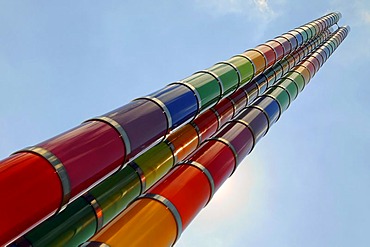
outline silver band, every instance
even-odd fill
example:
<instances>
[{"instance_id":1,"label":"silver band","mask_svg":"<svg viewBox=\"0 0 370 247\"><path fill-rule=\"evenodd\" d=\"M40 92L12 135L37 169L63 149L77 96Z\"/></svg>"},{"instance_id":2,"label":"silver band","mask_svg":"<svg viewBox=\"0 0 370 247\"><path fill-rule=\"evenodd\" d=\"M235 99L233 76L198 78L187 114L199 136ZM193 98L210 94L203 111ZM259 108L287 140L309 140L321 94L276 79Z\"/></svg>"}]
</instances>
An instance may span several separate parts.
<instances>
[{"instance_id":1,"label":"silver band","mask_svg":"<svg viewBox=\"0 0 370 247\"><path fill-rule=\"evenodd\" d=\"M265 133L264 134L265 136L270 128L270 119L266 111L261 107L257 105L251 105L248 107L254 108L259 110L264 114L267 119L267 129Z\"/></svg>"},{"instance_id":2,"label":"silver band","mask_svg":"<svg viewBox=\"0 0 370 247\"><path fill-rule=\"evenodd\" d=\"M214 108L210 108L210 110L212 110L216 116L217 117L217 121L218 125L217 129L221 128L221 118L218 112Z\"/></svg>"},{"instance_id":3,"label":"silver band","mask_svg":"<svg viewBox=\"0 0 370 247\"><path fill-rule=\"evenodd\" d=\"M277 102L279 109L279 114L275 122L278 121L282 113L282 107L280 103L275 96L274 96L270 94L266 94L263 96L269 97Z\"/></svg>"},{"instance_id":4,"label":"silver band","mask_svg":"<svg viewBox=\"0 0 370 247\"><path fill-rule=\"evenodd\" d=\"M230 66L236 71L238 78L238 83L236 88L235 91L240 87L241 81L242 79L241 74L238 68L233 64L229 62L225 61L221 61L221 62L216 63L216 65L219 64L225 64Z\"/></svg>"},{"instance_id":5,"label":"silver band","mask_svg":"<svg viewBox=\"0 0 370 247\"><path fill-rule=\"evenodd\" d=\"M122 140L124 144L126 151L126 155L131 153L131 146L129 138L126 132L119 123L111 118L104 116L100 116L102 117L97 117L90 119L84 122L93 121L99 121L104 122L115 128L118 133L119 133Z\"/></svg>"},{"instance_id":6,"label":"silver band","mask_svg":"<svg viewBox=\"0 0 370 247\"><path fill-rule=\"evenodd\" d=\"M201 173L204 173L208 179L210 186L211 191L209 199L207 202L207 205L212 198L215 192L215 186L213 178L211 174L207 168L201 164L195 161L184 161L186 162L182 162L178 165L184 165L182 164L193 166L197 168L203 172Z\"/></svg>"},{"instance_id":7,"label":"silver band","mask_svg":"<svg viewBox=\"0 0 370 247\"><path fill-rule=\"evenodd\" d=\"M178 158L175 152L175 150L176 152L175 147L172 142L167 139L166 138L163 142L169 147L172 153L174 159L173 166L178 162Z\"/></svg>"},{"instance_id":8,"label":"silver band","mask_svg":"<svg viewBox=\"0 0 370 247\"><path fill-rule=\"evenodd\" d=\"M139 167L135 161L132 161L127 164L127 165L134 169L138 176L139 176L141 185L141 189L140 194L144 193L144 192L146 189L146 178L144 173L140 166Z\"/></svg>"},{"instance_id":9,"label":"silver band","mask_svg":"<svg viewBox=\"0 0 370 247\"><path fill-rule=\"evenodd\" d=\"M234 119L229 121L226 123L230 123L237 122L244 125L245 126L250 130L253 138L253 144L252 148L248 154L251 153L254 148L256 144L255 133L254 131L249 124L250 123L248 123L245 121L241 119Z\"/></svg>"},{"instance_id":10,"label":"silver band","mask_svg":"<svg viewBox=\"0 0 370 247\"><path fill-rule=\"evenodd\" d=\"M198 111L199 113L202 106L201 99L201 98L198 92L194 86L186 82L182 81L176 81L178 82L174 82L168 85L177 84L183 85L189 88L194 94L197 99L198 107Z\"/></svg>"},{"instance_id":11,"label":"silver band","mask_svg":"<svg viewBox=\"0 0 370 247\"><path fill-rule=\"evenodd\" d=\"M62 188L62 194L63 194L61 203L59 208L56 213L57 213L65 209L70 199L71 188L70 181L68 174L65 167L58 157L53 154L53 153L49 151L44 148L35 146L36 147L30 147L20 150L14 153L29 152L41 156L47 160L53 167L55 170L57 175L58 175Z\"/></svg>"},{"instance_id":12,"label":"silver band","mask_svg":"<svg viewBox=\"0 0 370 247\"><path fill-rule=\"evenodd\" d=\"M179 238L182 232L182 222L181 217L178 211L171 201L168 200L168 199L161 195L148 193L141 196L138 198L148 198L153 199L161 203L167 207L169 209L173 216L176 222L177 226L177 235L175 241L176 242Z\"/></svg>"},{"instance_id":13,"label":"silver band","mask_svg":"<svg viewBox=\"0 0 370 247\"><path fill-rule=\"evenodd\" d=\"M291 95L290 94L288 90L282 86L280 85L275 85L271 87L276 87L274 88L278 87L285 91L287 94L289 99L289 103L287 107L287 109L288 109L292 101Z\"/></svg>"},{"instance_id":14,"label":"silver band","mask_svg":"<svg viewBox=\"0 0 370 247\"><path fill-rule=\"evenodd\" d=\"M109 247L111 246L104 243L95 241L89 241L91 242L86 242L78 246L81 247Z\"/></svg>"},{"instance_id":15,"label":"silver band","mask_svg":"<svg viewBox=\"0 0 370 247\"><path fill-rule=\"evenodd\" d=\"M232 118L235 116L236 112L236 108L235 101L229 96L226 98L229 99L229 100L232 104L233 109L233 113Z\"/></svg>"},{"instance_id":16,"label":"silver band","mask_svg":"<svg viewBox=\"0 0 370 247\"><path fill-rule=\"evenodd\" d=\"M250 82L255 76L256 70L255 64L254 63L251 59L246 56L242 54L238 54L232 57L241 57L246 59L252 64L253 70L253 74L251 78L248 82L244 82L246 83Z\"/></svg>"},{"instance_id":17,"label":"silver band","mask_svg":"<svg viewBox=\"0 0 370 247\"><path fill-rule=\"evenodd\" d=\"M220 89L220 97L219 99L220 101L224 93L224 89L223 84L221 80L214 72L207 70L202 70L197 72L194 74L199 73L205 73L210 75L215 78L219 85Z\"/></svg>"},{"instance_id":18,"label":"silver band","mask_svg":"<svg viewBox=\"0 0 370 247\"><path fill-rule=\"evenodd\" d=\"M198 143L197 147L199 147L202 141L201 133L199 128L198 125L197 126L194 122L190 122L190 125L194 128L197 133L198 137Z\"/></svg>"},{"instance_id":19,"label":"silver band","mask_svg":"<svg viewBox=\"0 0 370 247\"><path fill-rule=\"evenodd\" d=\"M162 101L157 98L150 96L144 96L146 97L141 97L134 100L146 99L155 103L161 107L167 119L168 129L168 130L172 128L173 122L172 124L172 119L171 114L167 107Z\"/></svg>"},{"instance_id":20,"label":"silver band","mask_svg":"<svg viewBox=\"0 0 370 247\"><path fill-rule=\"evenodd\" d=\"M93 195L88 192L86 192L83 196L83 197L92 207L96 216L97 222L96 233L102 229L103 225L103 220L104 218L102 209L97 200Z\"/></svg>"},{"instance_id":21,"label":"silver band","mask_svg":"<svg viewBox=\"0 0 370 247\"><path fill-rule=\"evenodd\" d=\"M234 147L229 141L224 138L220 137L212 137L207 140L215 140L223 143L229 147L233 154L235 159L235 165L233 170L230 176L234 173L235 170L239 163L238 156L238 155Z\"/></svg>"}]
</instances>

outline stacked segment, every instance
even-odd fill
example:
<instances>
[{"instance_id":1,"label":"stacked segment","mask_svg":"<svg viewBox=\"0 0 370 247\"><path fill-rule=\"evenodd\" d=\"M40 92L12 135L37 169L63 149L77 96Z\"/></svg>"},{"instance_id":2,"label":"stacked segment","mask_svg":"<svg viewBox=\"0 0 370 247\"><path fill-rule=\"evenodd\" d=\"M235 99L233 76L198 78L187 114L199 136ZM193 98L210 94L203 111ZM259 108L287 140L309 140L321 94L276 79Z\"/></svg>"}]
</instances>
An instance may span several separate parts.
<instances>
[{"instance_id":1,"label":"stacked segment","mask_svg":"<svg viewBox=\"0 0 370 247\"><path fill-rule=\"evenodd\" d=\"M236 118L230 121L219 130L216 135L205 142L185 161L179 164L147 192L132 203L127 209L104 228L88 242L81 246L113 246L130 245L145 246L154 242L160 246L170 246L174 244L184 230L199 212L209 201L214 193L233 172L241 160L251 151L258 140L267 133L270 128L309 82L322 65L344 39L350 30L348 26L343 26L324 45L292 70L289 76L284 77L264 94L258 97L254 104L243 109Z\"/></svg>"},{"instance_id":2,"label":"stacked segment","mask_svg":"<svg viewBox=\"0 0 370 247\"><path fill-rule=\"evenodd\" d=\"M6 212L0 224L0 245L7 243L40 223L49 217L63 210L67 204L101 181L142 152L160 141L173 129L187 122L225 97L275 63L278 57L279 47L289 47L276 40L275 47L265 46L249 50L223 63L217 64L207 70L198 72L194 75L145 97L133 101L129 104L96 118L89 120L75 128L34 146L19 151L0 162L0 188L11 188L12 193L3 191L0 195L4 202L0 206L0 211ZM308 31L301 28L297 28L287 33L286 43L290 44L287 54L295 50L301 45L309 41L310 36L306 35ZM326 28L337 22L340 17L340 13L331 13L311 23L311 34L314 29L320 30L320 25Z\"/></svg>"}]
</instances>

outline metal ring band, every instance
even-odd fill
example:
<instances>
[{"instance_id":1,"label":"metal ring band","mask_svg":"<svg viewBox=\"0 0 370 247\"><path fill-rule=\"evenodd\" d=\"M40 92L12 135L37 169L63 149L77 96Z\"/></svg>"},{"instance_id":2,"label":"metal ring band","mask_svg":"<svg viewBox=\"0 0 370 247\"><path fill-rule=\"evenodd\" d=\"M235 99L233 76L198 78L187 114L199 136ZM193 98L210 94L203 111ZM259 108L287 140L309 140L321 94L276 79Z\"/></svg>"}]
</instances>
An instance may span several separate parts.
<instances>
[{"instance_id":1,"label":"metal ring band","mask_svg":"<svg viewBox=\"0 0 370 247\"><path fill-rule=\"evenodd\" d=\"M282 113L282 107L280 103L275 96L274 96L270 94L264 94L265 97L268 97L276 101L278 105L279 109L279 113L278 117L275 122L277 122L279 119Z\"/></svg>"},{"instance_id":2,"label":"metal ring band","mask_svg":"<svg viewBox=\"0 0 370 247\"><path fill-rule=\"evenodd\" d=\"M284 58L286 54L285 48L284 45L279 41L275 39L277 38L271 40L269 41L274 41L278 43L279 43L283 50L283 57L281 58ZM283 38L282 36L281 38Z\"/></svg>"},{"instance_id":3,"label":"metal ring band","mask_svg":"<svg viewBox=\"0 0 370 247\"><path fill-rule=\"evenodd\" d=\"M224 89L223 84L221 80L214 72L207 70L202 70L198 71L194 74L199 73L205 73L210 75L215 78L218 83L220 88L220 95L219 100L221 100L223 96L224 92Z\"/></svg>"},{"instance_id":4,"label":"metal ring band","mask_svg":"<svg viewBox=\"0 0 370 247\"><path fill-rule=\"evenodd\" d=\"M213 140L218 141L224 144L229 147L232 152L234 156L235 161L235 165L231 174L230 173L230 177L234 172L239 163L238 156L238 155L235 148L234 147L229 141L224 138L220 137L212 137L207 140L208 141Z\"/></svg>"},{"instance_id":5,"label":"metal ring band","mask_svg":"<svg viewBox=\"0 0 370 247\"><path fill-rule=\"evenodd\" d=\"M211 174L207 168L198 162L196 161L191 161L187 160L178 164L179 165L187 165L192 166L197 168L206 176L208 180L210 185L210 189L211 191L210 196L206 204L207 205L212 198L215 192L215 186L213 178Z\"/></svg>"},{"instance_id":6,"label":"metal ring band","mask_svg":"<svg viewBox=\"0 0 370 247\"><path fill-rule=\"evenodd\" d=\"M316 58L318 57L311 55L310 58L314 60L316 60L319 65L319 68L316 68L316 67L313 63L313 62L310 63L314 65L315 71L315 75L320 68L320 63L319 59Z\"/></svg>"},{"instance_id":7,"label":"metal ring band","mask_svg":"<svg viewBox=\"0 0 370 247\"><path fill-rule=\"evenodd\" d=\"M175 152L176 151L175 148L174 144L170 141L167 139L166 138L163 142L169 147L172 153L174 159L173 166L178 162L178 158Z\"/></svg>"},{"instance_id":8,"label":"metal ring band","mask_svg":"<svg viewBox=\"0 0 370 247\"><path fill-rule=\"evenodd\" d=\"M144 96L146 97L141 97L134 100L134 101L144 99L151 101L158 105L162 110L165 115L167 120L167 124L168 128L166 129L170 130L172 127L172 119L171 114L167 107L162 101L157 98L150 96Z\"/></svg>"},{"instance_id":9,"label":"metal ring band","mask_svg":"<svg viewBox=\"0 0 370 247\"><path fill-rule=\"evenodd\" d=\"M261 89L259 84L257 83L255 79L254 78L252 82L254 82L257 88L258 92L257 97L261 95L260 94L262 89Z\"/></svg>"},{"instance_id":10,"label":"metal ring band","mask_svg":"<svg viewBox=\"0 0 370 247\"><path fill-rule=\"evenodd\" d=\"M310 63L313 67L314 68L314 72L312 76L309 77L312 79L316 73L316 66L309 60L307 59L304 61ZM303 64L300 66L306 67L307 69L310 73L310 76L311 74L310 70L304 65Z\"/></svg>"},{"instance_id":11,"label":"metal ring band","mask_svg":"<svg viewBox=\"0 0 370 247\"><path fill-rule=\"evenodd\" d=\"M270 80L266 77L268 76L265 76L267 80L267 87L267 88L264 90L266 91L266 89L275 83L277 80L276 70L272 67L272 71L274 75L274 79L275 78L271 85L270 84Z\"/></svg>"},{"instance_id":12,"label":"metal ring band","mask_svg":"<svg viewBox=\"0 0 370 247\"><path fill-rule=\"evenodd\" d=\"M323 56L318 52L315 51L311 56L315 56L315 58L318 54L322 59L321 61L322 61L321 63L319 59L320 68L323 64L324 64L325 60Z\"/></svg>"},{"instance_id":13,"label":"metal ring band","mask_svg":"<svg viewBox=\"0 0 370 247\"><path fill-rule=\"evenodd\" d=\"M299 91L299 92L303 91L306 85L306 83L305 79L302 75L302 74L294 70L290 71L292 73L296 73L300 75L303 79L304 85L301 91Z\"/></svg>"},{"instance_id":14,"label":"metal ring band","mask_svg":"<svg viewBox=\"0 0 370 247\"><path fill-rule=\"evenodd\" d=\"M180 215L178 211L172 202L163 196L158 194L155 194L149 193L141 196L137 199L143 198L147 198L155 200L161 203L169 209L169 210L172 214L176 222L177 226L177 235L175 241L176 242L179 238L182 232L182 220Z\"/></svg>"},{"instance_id":15,"label":"metal ring band","mask_svg":"<svg viewBox=\"0 0 370 247\"><path fill-rule=\"evenodd\" d=\"M178 82L174 82L168 85L172 85L176 84L183 85L189 88L193 93L197 99L198 109L198 111L199 113L202 106L201 98L199 94L199 93L194 86L186 82L182 81L176 81Z\"/></svg>"},{"instance_id":16,"label":"metal ring band","mask_svg":"<svg viewBox=\"0 0 370 247\"><path fill-rule=\"evenodd\" d=\"M127 164L127 165L134 169L137 174L139 177L141 185L141 189L140 194L144 193L146 189L146 178L144 173L142 169L135 161L132 161Z\"/></svg>"},{"instance_id":17,"label":"metal ring band","mask_svg":"<svg viewBox=\"0 0 370 247\"><path fill-rule=\"evenodd\" d=\"M95 241L88 241L90 242L86 242L78 246L81 247L109 247L111 246L104 243Z\"/></svg>"},{"instance_id":18,"label":"metal ring band","mask_svg":"<svg viewBox=\"0 0 370 247\"><path fill-rule=\"evenodd\" d=\"M249 49L255 51L259 53L263 56L265 60L265 64L263 69L261 73L266 70L268 63L267 57L266 56L263 52L258 50L254 48L253 49ZM256 73L255 76L257 76Z\"/></svg>"},{"instance_id":19,"label":"metal ring band","mask_svg":"<svg viewBox=\"0 0 370 247\"><path fill-rule=\"evenodd\" d=\"M278 79L277 73L276 75L276 70L275 72L275 76L276 80L275 81L271 86L275 85L276 83L277 82L281 79L284 74L283 73L284 69L282 65L280 64L282 63L277 63L276 66L280 66L281 70L281 75Z\"/></svg>"},{"instance_id":20,"label":"metal ring band","mask_svg":"<svg viewBox=\"0 0 370 247\"><path fill-rule=\"evenodd\" d=\"M301 45L300 46L297 38L294 34L290 33L290 32L294 31L292 30L287 33L291 34L293 36L297 43L297 46L295 50L297 50ZM299 32L296 31L298 34L302 36ZM303 41L303 36L302 39Z\"/></svg>"},{"instance_id":21,"label":"metal ring band","mask_svg":"<svg viewBox=\"0 0 370 247\"><path fill-rule=\"evenodd\" d=\"M202 142L202 139L200 130L197 124L193 123L195 122L190 122L190 125L194 128L197 133L198 137L198 143L197 147L199 147L201 142Z\"/></svg>"},{"instance_id":22,"label":"metal ring band","mask_svg":"<svg viewBox=\"0 0 370 247\"><path fill-rule=\"evenodd\" d=\"M48 161L53 167L55 171L59 178L61 184L62 190L62 194L63 194L61 203L58 210L57 209L56 214L65 209L70 199L71 188L69 176L66 169L64 165L59 159L57 156L56 156L50 151L44 148L35 146L33 147L28 147L24 149L18 151L13 154L24 152L28 152L33 153L42 157Z\"/></svg>"},{"instance_id":23,"label":"metal ring band","mask_svg":"<svg viewBox=\"0 0 370 247\"><path fill-rule=\"evenodd\" d=\"M212 110L216 116L218 125L217 129L221 128L221 117L217 111L218 110L213 109L215 108L210 108L211 112Z\"/></svg>"},{"instance_id":24,"label":"metal ring band","mask_svg":"<svg viewBox=\"0 0 370 247\"><path fill-rule=\"evenodd\" d=\"M245 92L246 98L246 103L244 107L248 106L250 102L249 103L250 99L250 98L247 90L243 87L240 89L243 90L244 94Z\"/></svg>"},{"instance_id":25,"label":"metal ring band","mask_svg":"<svg viewBox=\"0 0 370 247\"><path fill-rule=\"evenodd\" d=\"M131 146L129 138L126 132L118 122L111 118L104 116L100 116L102 117L96 117L85 121L85 122L92 121L98 121L106 123L113 127L120 135L121 138L124 144L126 151L126 156L131 153Z\"/></svg>"},{"instance_id":26,"label":"metal ring band","mask_svg":"<svg viewBox=\"0 0 370 247\"><path fill-rule=\"evenodd\" d=\"M256 68L255 65L251 59L246 56L242 54L238 54L232 57L241 57L246 59L252 64L253 70L253 74L250 80L247 82L246 83L250 82L254 77L256 72Z\"/></svg>"},{"instance_id":27,"label":"metal ring band","mask_svg":"<svg viewBox=\"0 0 370 247\"><path fill-rule=\"evenodd\" d=\"M299 92L300 94L299 88L295 81L290 78L286 77L282 78L281 77L281 81L286 80L290 80L295 86L297 90L297 96L292 100L295 100L298 96ZM278 82L278 84L277 87L279 84Z\"/></svg>"},{"instance_id":28,"label":"metal ring band","mask_svg":"<svg viewBox=\"0 0 370 247\"><path fill-rule=\"evenodd\" d=\"M281 35L282 36L277 36L280 37L284 38L289 42L290 46L291 50L290 48L290 53L286 54L286 56L285 57L293 52L294 52L293 45L291 41L289 41L291 40L287 38ZM289 33L284 33L287 34ZM292 36L294 37L293 34Z\"/></svg>"},{"instance_id":29,"label":"metal ring band","mask_svg":"<svg viewBox=\"0 0 370 247\"><path fill-rule=\"evenodd\" d=\"M234 92L240 87L241 81L242 79L241 74L238 68L233 64L229 62L225 61L222 61L217 63L214 65L221 64L225 64L231 66L236 72L238 77L238 81L237 86Z\"/></svg>"},{"instance_id":30,"label":"metal ring band","mask_svg":"<svg viewBox=\"0 0 370 247\"><path fill-rule=\"evenodd\" d=\"M306 30L301 27L296 27L298 28L293 29L297 31L297 29L301 30L306 33L307 37L309 36L308 32ZM308 38L306 41L303 41L303 45L304 44L308 42Z\"/></svg>"},{"instance_id":31,"label":"metal ring band","mask_svg":"<svg viewBox=\"0 0 370 247\"><path fill-rule=\"evenodd\" d=\"M310 79L314 76L312 75L311 77L311 73L310 70L306 67L308 66L303 65L303 62L302 64L303 60L302 62L298 65L296 66L299 67L304 67L308 72ZM304 60L304 61L308 61L306 60Z\"/></svg>"},{"instance_id":32,"label":"metal ring band","mask_svg":"<svg viewBox=\"0 0 370 247\"><path fill-rule=\"evenodd\" d=\"M102 229L103 225L103 221L104 217L102 209L96 198L91 194L91 193L87 192L81 196L91 205L93 209L96 216L97 222L96 230L95 233L96 233Z\"/></svg>"},{"instance_id":33,"label":"metal ring band","mask_svg":"<svg viewBox=\"0 0 370 247\"><path fill-rule=\"evenodd\" d=\"M292 101L291 95L290 94L288 90L282 86L280 85L275 85L270 88L277 87L278 87L285 91L287 94L289 99L289 103L287 107L287 109L288 109Z\"/></svg>"},{"instance_id":34,"label":"metal ring band","mask_svg":"<svg viewBox=\"0 0 370 247\"><path fill-rule=\"evenodd\" d=\"M255 132L254 131L249 124L245 121L241 119L236 118L236 119L231 120L227 121L227 123L231 123L236 122L240 123L247 127L250 131L252 135L253 139L253 144L251 149L249 153L247 154L251 153L254 148L256 144Z\"/></svg>"},{"instance_id":35,"label":"metal ring band","mask_svg":"<svg viewBox=\"0 0 370 247\"><path fill-rule=\"evenodd\" d=\"M270 119L266 111L261 107L257 105L250 105L249 107L257 109L261 111L265 116L267 120L267 129L265 133L264 132L264 136L266 135L270 128Z\"/></svg>"},{"instance_id":36,"label":"metal ring band","mask_svg":"<svg viewBox=\"0 0 370 247\"><path fill-rule=\"evenodd\" d=\"M233 97L228 96L227 99L232 103L233 111L232 117L234 117L236 113L236 108L235 101L231 98Z\"/></svg>"},{"instance_id":37,"label":"metal ring band","mask_svg":"<svg viewBox=\"0 0 370 247\"><path fill-rule=\"evenodd\" d=\"M265 43L266 44L262 44L266 46L267 46L272 49L274 54L275 54L275 61L274 65L276 63L277 59L277 53L273 47ZM271 41L273 40L268 40Z\"/></svg>"}]
</instances>

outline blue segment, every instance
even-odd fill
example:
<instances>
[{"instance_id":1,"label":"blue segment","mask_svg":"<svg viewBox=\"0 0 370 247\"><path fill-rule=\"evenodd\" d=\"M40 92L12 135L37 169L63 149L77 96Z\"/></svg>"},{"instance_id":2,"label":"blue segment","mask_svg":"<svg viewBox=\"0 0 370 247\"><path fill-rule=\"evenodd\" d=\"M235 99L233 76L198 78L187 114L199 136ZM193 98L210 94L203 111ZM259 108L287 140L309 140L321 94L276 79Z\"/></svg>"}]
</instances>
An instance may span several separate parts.
<instances>
[{"instance_id":1,"label":"blue segment","mask_svg":"<svg viewBox=\"0 0 370 247\"><path fill-rule=\"evenodd\" d=\"M280 112L280 107L277 101L270 97L265 95L263 95L257 99L253 104L259 106L264 109L267 114L269 118L270 127L273 123L275 123L278 118L279 118Z\"/></svg>"},{"instance_id":2,"label":"blue segment","mask_svg":"<svg viewBox=\"0 0 370 247\"><path fill-rule=\"evenodd\" d=\"M325 45L326 46L322 49L325 50L327 52L328 58L332 53L332 46L331 48L329 44Z\"/></svg>"},{"instance_id":3,"label":"blue segment","mask_svg":"<svg viewBox=\"0 0 370 247\"><path fill-rule=\"evenodd\" d=\"M298 32L300 34L296 35L295 36L298 42L298 46L301 46L303 43L303 38L302 34Z\"/></svg>"},{"instance_id":4,"label":"blue segment","mask_svg":"<svg viewBox=\"0 0 370 247\"><path fill-rule=\"evenodd\" d=\"M264 74L261 74L254 79L255 83L259 85L259 90L260 88L259 94L261 94L266 90L267 86L267 79Z\"/></svg>"},{"instance_id":5,"label":"blue segment","mask_svg":"<svg viewBox=\"0 0 370 247\"><path fill-rule=\"evenodd\" d=\"M168 86L149 95L150 96L156 98L162 102L166 107L170 113L172 120L172 126L169 128L173 129L194 117L198 111L198 106L197 99L192 90L185 86L180 84L173 84Z\"/></svg>"}]
</instances>

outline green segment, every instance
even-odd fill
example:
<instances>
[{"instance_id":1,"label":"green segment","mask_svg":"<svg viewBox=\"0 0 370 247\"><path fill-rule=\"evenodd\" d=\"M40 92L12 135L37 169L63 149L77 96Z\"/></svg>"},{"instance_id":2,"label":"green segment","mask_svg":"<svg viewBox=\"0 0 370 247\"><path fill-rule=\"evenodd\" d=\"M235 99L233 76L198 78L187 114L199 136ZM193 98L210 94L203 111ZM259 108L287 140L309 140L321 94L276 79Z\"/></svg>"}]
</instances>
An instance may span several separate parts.
<instances>
[{"instance_id":1,"label":"green segment","mask_svg":"<svg viewBox=\"0 0 370 247\"><path fill-rule=\"evenodd\" d=\"M301 92L305 86L305 81L302 75L299 73L295 71L292 71L288 73L284 78L289 78L293 80L296 84L298 86L299 92Z\"/></svg>"},{"instance_id":2,"label":"green segment","mask_svg":"<svg viewBox=\"0 0 370 247\"><path fill-rule=\"evenodd\" d=\"M153 147L137 158L134 161L142 170L146 179L146 188L149 188L170 170L174 164L174 159L173 154L170 148L167 144L162 142L157 145Z\"/></svg>"},{"instance_id":3,"label":"green segment","mask_svg":"<svg viewBox=\"0 0 370 247\"><path fill-rule=\"evenodd\" d=\"M296 85L292 80L286 79L282 79L284 80L280 80L276 85L282 86L284 88L289 92L291 100L292 101L296 98L298 94L298 90Z\"/></svg>"},{"instance_id":4,"label":"green segment","mask_svg":"<svg viewBox=\"0 0 370 247\"><path fill-rule=\"evenodd\" d=\"M311 39L313 36L313 34L310 28L306 26L303 26L302 29L304 29L306 32L308 36L307 35L307 40L306 41Z\"/></svg>"},{"instance_id":5,"label":"green segment","mask_svg":"<svg viewBox=\"0 0 370 247\"><path fill-rule=\"evenodd\" d=\"M216 64L207 70L214 72L220 79L222 83L224 91L223 96L227 95L234 91L237 89L239 80L237 72L231 65L219 63L220 64Z\"/></svg>"},{"instance_id":6,"label":"green segment","mask_svg":"<svg viewBox=\"0 0 370 247\"><path fill-rule=\"evenodd\" d=\"M268 95L270 95L277 99L278 102L281 108L280 109L280 113L284 112L288 107L290 103L290 101L289 94L283 89L279 87L273 86L265 93Z\"/></svg>"},{"instance_id":7,"label":"green segment","mask_svg":"<svg viewBox=\"0 0 370 247\"><path fill-rule=\"evenodd\" d=\"M75 201L68 205L68 207L59 214L47 220L26 234L25 237L31 242L33 247L56 246L77 246L86 241L95 234L97 225L96 216L90 204L83 198L79 196Z\"/></svg>"},{"instance_id":8,"label":"green segment","mask_svg":"<svg viewBox=\"0 0 370 247\"><path fill-rule=\"evenodd\" d=\"M183 81L188 83L195 87L195 88L200 96L201 100L201 108L200 110L206 109L213 105L220 99L221 91L220 86L218 82L214 77L209 74L203 72L199 72L194 74L189 77L185 78Z\"/></svg>"},{"instance_id":9,"label":"green segment","mask_svg":"<svg viewBox=\"0 0 370 247\"><path fill-rule=\"evenodd\" d=\"M226 61L229 62L236 66L238 68L241 75L241 81L240 86L244 85L252 79L254 75L254 68L252 62L248 59L244 57L240 56L235 56Z\"/></svg>"},{"instance_id":10,"label":"green segment","mask_svg":"<svg viewBox=\"0 0 370 247\"><path fill-rule=\"evenodd\" d=\"M139 177L133 168L129 166L125 166L123 169L109 177L90 191L90 194L95 197L103 212L103 225L105 225L123 210L135 198L140 195L141 187L141 183Z\"/></svg>"}]
</instances>

